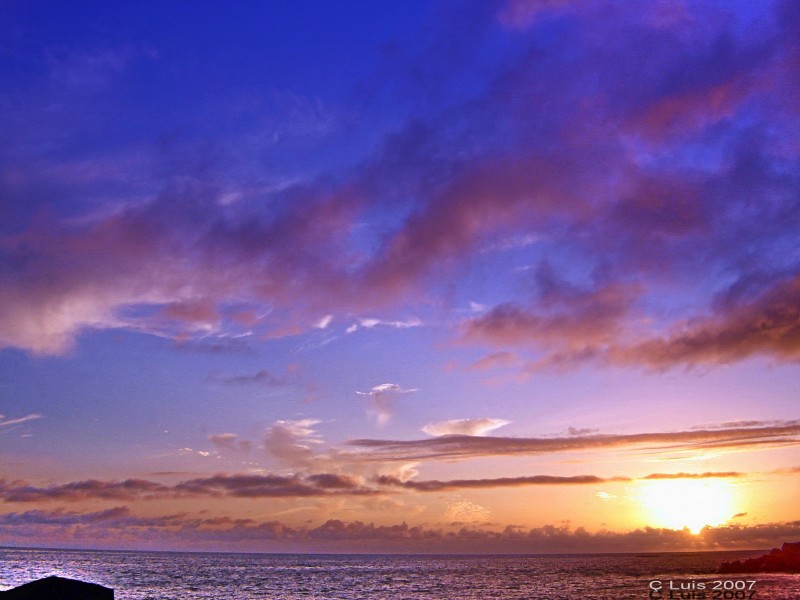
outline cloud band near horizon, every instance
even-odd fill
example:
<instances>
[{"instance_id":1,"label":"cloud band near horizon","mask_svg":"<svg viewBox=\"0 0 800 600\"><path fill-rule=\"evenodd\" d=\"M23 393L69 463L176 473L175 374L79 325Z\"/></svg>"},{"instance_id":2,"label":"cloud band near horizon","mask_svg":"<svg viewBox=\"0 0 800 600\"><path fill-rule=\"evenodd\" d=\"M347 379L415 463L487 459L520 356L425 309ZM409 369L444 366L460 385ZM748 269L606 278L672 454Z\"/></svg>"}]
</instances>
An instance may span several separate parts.
<instances>
[{"instance_id":1,"label":"cloud band near horizon","mask_svg":"<svg viewBox=\"0 0 800 600\"><path fill-rule=\"evenodd\" d=\"M103 547L113 540L116 548L147 549L210 549L224 548L316 550L332 550L346 542L359 551L409 552L438 553L446 552L469 553L503 552L508 553L540 553L684 551L767 548L780 545L784 540L800 538L800 522L768 523L756 525L730 525L704 529L697 534L684 530L645 528L626 531L589 531L581 527L573 528L563 525L548 525L532 528L509 525L498 530L471 526L410 526L404 522L393 525L378 525L356 521L329 520L316 526L297 527L274 521L261 522L252 518L202 517L181 513L151 517L136 516L127 506L118 506L101 511L89 512L34 510L0 515L7 542L27 545L31 539L55 539L69 547Z\"/></svg>"}]
</instances>

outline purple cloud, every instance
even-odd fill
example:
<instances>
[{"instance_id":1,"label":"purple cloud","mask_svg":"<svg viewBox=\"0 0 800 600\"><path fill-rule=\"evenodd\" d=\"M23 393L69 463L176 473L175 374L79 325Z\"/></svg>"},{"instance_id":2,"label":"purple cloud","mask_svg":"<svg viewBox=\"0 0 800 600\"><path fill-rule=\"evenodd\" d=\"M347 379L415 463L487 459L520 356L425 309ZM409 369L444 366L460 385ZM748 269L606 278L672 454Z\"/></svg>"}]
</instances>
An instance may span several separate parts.
<instances>
[{"instance_id":1,"label":"purple cloud","mask_svg":"<svg viewBox=\"0 0 800 600\"><path fill-rule=\"evenodd\" d=\"M0 238L0 345L42 354L65 353L85 329L124 328L191 342L252 335L255 340L297 334L347 321L358 328L379 324L403 327L422 323L398 317L422 297L440 303L493 260L507 268L506 255L524 251L539 270L518 276L520 284L502 288L492 310L463 324L466 338L489 345L498 365L508 344L537 353L527 371L582 362L666 368L678 364L733 362L759 354L796 361L796 278L797 162L797 17L791 2L667 9L661 4L635 12L602 0L530 2L515 0L498 7L469 7L457 20L445 19L424 53L400 52L392 76L363 84L378 98L384 86L396 86L425 108L399 109L393 127L346 165L281 176L282 185L257 184L241 174L261 145L236 130L221 134L220 156L161 158L146 155L153 141L128 136L126 148L92 163L92 151L66 153L73 114L35 128L42 115L23 111L3 117L12 134L0 180L12 201ZM65 86L125 76L129 63L149 52L131 47L54 57L50 77ZM320 137L337 134L322 103L289 95L285 100ZM109 180L137 191L108 198L84 185L76 194L68 177ZM664 289L692 292L692 301L677 314L669 311ZM49 213L38 197L69 199ZM717 299L736 288L741 298L732 306ZM44 139L63 151L34 153ZM141 165L161 161L155 173L143 178ZM521 246L498 243L511 238L531 241Z\"/></svg>"},{"instance_id":2,"label":"purple cloud","mask_svg":"<svg viewBox=\"0 0 800 600\"><path fill-rule=\"evenodd\" d=\"M727 448L732 450L763 446L790 446L800 444L800 427L795 420L780 425L760 427L622 434L571 435L567 437L551 437L529 438L514 437L450 435L428 439L402 441L397 440L360 439L349 442L353 446L368 450L362 458L387 461L442 460L465 459L489 456L526 455L568 452L590 449L597 450L621 448L637 449L668 448L673 451L684 450Z\"/></svg>"},{"instance_id":3,"label":"purple cloud","mask_svg":"<svg viewBox=\"0 0 800 600\"><path fill-rule=\"evenodd\" d=\"M510 525L496 530L471 526L452 529L411 526L405 523L385 525L355 521L329 520L321 524L304 527L292 526L275 521L261 522L249 518L203 517L180 514L147 517L137 516L127 507L117 507L106 510L86 513L59 510L51 511L38 510L0 515L0 520L9 541L16 543L38 539L60 540L68 546L72 543L99 545L115 538L122 547L163 549L214 548L260 548L268 540L273 547L322 551L345 547L354 552L475 553L548 553L692 551L779 546L786 539L796 539L800 533L800 522L771 523L751 526L733 525L704 529L696 535L684 530L645 528L626 531L589 531L581 527L573 528L562 525L548 525L532 528Z\"/></svg>"}]
</instances>

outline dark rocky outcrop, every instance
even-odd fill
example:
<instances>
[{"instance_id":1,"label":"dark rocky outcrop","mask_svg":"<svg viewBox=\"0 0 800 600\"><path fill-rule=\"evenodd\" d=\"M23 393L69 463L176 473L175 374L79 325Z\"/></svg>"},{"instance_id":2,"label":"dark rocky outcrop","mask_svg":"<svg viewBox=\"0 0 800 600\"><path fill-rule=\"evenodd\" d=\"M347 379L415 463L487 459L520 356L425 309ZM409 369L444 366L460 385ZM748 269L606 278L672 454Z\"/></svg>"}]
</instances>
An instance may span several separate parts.
<instances>
[{"instance_id":1,"label":"dark rocky outcrop","mask_svg":"<svg viewBox=\"0 0 800 600\"><path fill-rule=\"evenodd\" d=\"M49 576L0 593L0 600L114 600L114 590L97 584L54 576Z\"/></svg>"},{"instance_id":2,"label":"dark rocky outcrop","mask_svg":"<svg viewBox=\"0 0 800 600\"><path fill-rule=\"evenodd\" d=\"M784 543L780 549L774 548L769 553L759 557L724 562L720 565L719 572L723 574L738 573L780 572L789 573L800 573L800 542L794 543Z\"/></svg>"}]
</instances>

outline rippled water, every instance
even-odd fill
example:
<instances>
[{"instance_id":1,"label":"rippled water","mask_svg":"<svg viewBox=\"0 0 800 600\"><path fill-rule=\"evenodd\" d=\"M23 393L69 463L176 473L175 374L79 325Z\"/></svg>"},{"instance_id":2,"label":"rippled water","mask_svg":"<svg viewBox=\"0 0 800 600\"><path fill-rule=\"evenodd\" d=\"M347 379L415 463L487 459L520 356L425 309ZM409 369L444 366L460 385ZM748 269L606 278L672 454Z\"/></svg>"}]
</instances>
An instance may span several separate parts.
<instances>
[{"instance_id":1,"label":"rippled water","mask_svg":"<svg viewBox=\"0 0 800 600\"><path fill-rule=\"evenodd\" d=\"M537 599L586 599L608 600L650 598L650 581L661 581L665 591L652 597L669 600L669 581L676 587L706 583L708 591L714 580L742 581L755 579L758 583L744 597L756 600L792 600L800 598L800 576L775 574L752 576L716 576L712 573L720 562L742 553L702 553L619 555L503 556L277 555L48 550L0 548L0 591L51 574L95 582L114 588L116 600L174 600L205 599L224 600L305 599L333 600L474 599L532 600ZM715 598L709 590L704 596L683 592L685 598ZM718 594L721 600L743 596ZM675 591L672 598L681 598L681 592Z\"/></svg>"}]
</instances>

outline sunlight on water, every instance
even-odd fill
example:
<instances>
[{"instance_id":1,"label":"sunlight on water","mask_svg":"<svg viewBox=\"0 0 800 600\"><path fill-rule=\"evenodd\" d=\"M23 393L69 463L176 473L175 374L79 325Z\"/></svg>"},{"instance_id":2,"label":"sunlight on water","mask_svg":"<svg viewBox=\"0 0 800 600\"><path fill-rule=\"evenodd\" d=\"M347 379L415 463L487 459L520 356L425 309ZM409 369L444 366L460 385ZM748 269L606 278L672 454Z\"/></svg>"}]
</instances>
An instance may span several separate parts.
<instances>
[{"instance_id":1,"label":"sunlight on water","mask_svg":"<svg viewBox=\"0 0 800 600\"><path fill-rule=\"evenodd\" d=\"M646 598L652 580L711 581L720 561L740 556L744 553L710 553L544 556L496 556L274 555L104 552L0 549L0 590L52 574L95 582L114 588L116 600L261 600L265 599L370 600L496 599L511 600L590 598L601 600ZM756 599L785 600L800 598L800 576L774 575L758 576Z\"/></svg>"}]
</instances>

